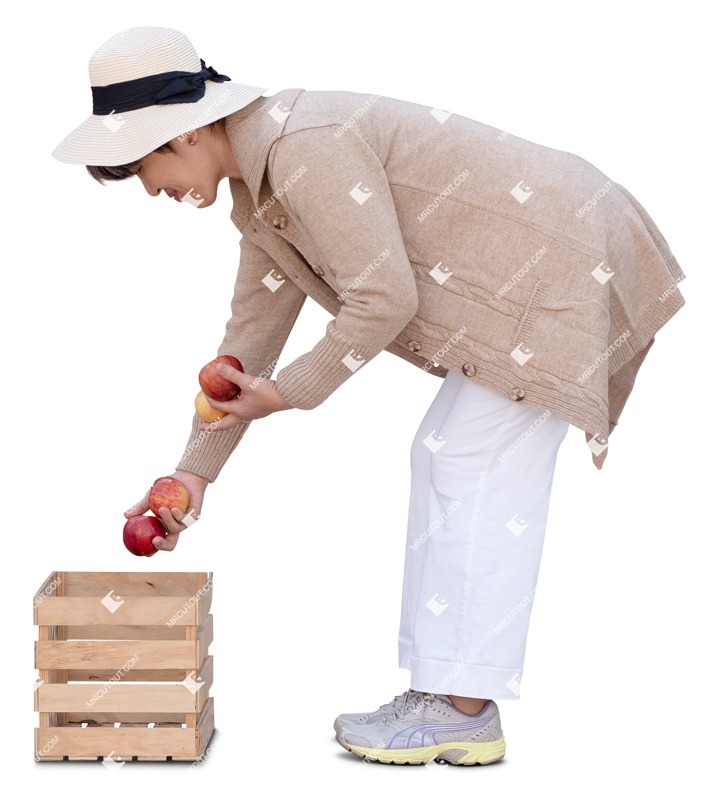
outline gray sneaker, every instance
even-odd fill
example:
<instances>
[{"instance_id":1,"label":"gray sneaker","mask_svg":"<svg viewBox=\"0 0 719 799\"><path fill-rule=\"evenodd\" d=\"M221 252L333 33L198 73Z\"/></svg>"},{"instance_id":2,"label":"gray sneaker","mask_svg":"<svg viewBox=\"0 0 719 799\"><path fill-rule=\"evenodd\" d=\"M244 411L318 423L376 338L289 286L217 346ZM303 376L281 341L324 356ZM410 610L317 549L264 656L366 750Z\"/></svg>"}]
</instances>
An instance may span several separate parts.
<instances>
[{"instance_id":1,"label":"gray sneaker","mask_svg":"<svg viewBox=\"0 0 719 799\"><path fill-rule=\"evenodd\" d=\"M370 724L374 723L390 713L397 707L398 703L404 703L406 695L420 694L420 692L409 690L400 695L396 696L391 702L381 705L376 711L361 713L348 713L338 716L335 720L334 725L334 729L337 735L346 727L361 724Z\"/></svg>"},{"instance_id":2,"label":"gray sneaker","mask_svg":"<svg viewBox=\"0 0 719 799\"><path fill-rule=\"evenodd\" d=\"M369 717L382 713L374 721L340 726L335 738L342 746L365 760L402 764L423 764L436 760L456 765L474 765L491 763L504 757L506 746L497 705L490 699L476 715L465 714L454 706L446 695L409 691L389 703L388 710L381 709L372 714L354 714L355 718L362 716Z\"/></svg>"}]
</instances>

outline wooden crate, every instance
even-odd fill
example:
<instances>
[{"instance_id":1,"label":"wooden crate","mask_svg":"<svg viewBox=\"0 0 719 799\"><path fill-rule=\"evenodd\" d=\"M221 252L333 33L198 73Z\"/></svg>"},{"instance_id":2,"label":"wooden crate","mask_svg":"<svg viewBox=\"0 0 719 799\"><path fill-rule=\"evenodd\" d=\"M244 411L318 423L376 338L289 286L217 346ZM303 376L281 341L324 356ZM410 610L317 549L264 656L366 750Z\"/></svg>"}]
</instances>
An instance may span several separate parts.
<instances>
[{"instance_id":1,"label":"wooden crate","mask_svg":"<svg viewBox=\"0 0 719 799\"><path fill-rule=\"evenodd\" d=\"M214 729L214 705L209 693L213 678L213 662L208 650L213 637L213 618L210 613L213 573L109 572L53 572L34 597L34 621L40 631L35 646L35 667L40 670L35 689L35 710L39 712L39 726L35 730L35 759L40 761L87 760L123 761L128 760L200 760Z\"/></svg>"}]
</instances>

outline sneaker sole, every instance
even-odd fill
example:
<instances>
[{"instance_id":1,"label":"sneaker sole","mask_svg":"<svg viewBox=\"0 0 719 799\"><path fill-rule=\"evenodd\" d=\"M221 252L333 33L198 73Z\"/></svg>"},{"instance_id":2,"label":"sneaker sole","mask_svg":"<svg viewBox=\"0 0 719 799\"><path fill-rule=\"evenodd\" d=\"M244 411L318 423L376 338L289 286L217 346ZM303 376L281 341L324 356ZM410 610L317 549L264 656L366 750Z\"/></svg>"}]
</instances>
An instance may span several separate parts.
<instances>
[{"instance_id":1,"label":"sneaker sole","mask_svg":"<svg viewBox=\"0 0 719 799\"><path fill-rule=\"evenodd\" d=\"M505 756L506 744L504 736L494 741L478 743L472 742L449 742L438 745L407 749L384 749L356 746L342 741L338 733L336 739L344 748L363 759L372 762L417 765L423 765L434 760L445 762L454 765L483 765L498 761Z\"/></svg>"}]
</instances>

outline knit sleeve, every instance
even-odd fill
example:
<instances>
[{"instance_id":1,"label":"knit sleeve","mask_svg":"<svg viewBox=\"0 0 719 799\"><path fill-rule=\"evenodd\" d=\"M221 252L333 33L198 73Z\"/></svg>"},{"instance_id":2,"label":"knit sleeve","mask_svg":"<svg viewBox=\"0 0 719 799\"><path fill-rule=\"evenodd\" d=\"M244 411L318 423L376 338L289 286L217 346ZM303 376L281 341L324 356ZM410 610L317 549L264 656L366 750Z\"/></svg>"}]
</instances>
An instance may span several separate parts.
<instances>
[{"instance_id":1,"label":"knit sleeve","mask_svg":"<svg viewBox=\"0 0 719 799\"><path fill-rule=\"evenodd\" d=\"M359 134L351 130L335 135L341 126L326 125L292 132L281 136L273 146L268 161L268 174L272 186L288 186L282 197L283 206L303 234L310 237L340 290L339 295L343 302L336 317L327 324L325 335L314 347L280 370L276 377L278 393L292 406L307 409L317 406L359 369L391 343L415 315L418 305L418 295L414 274L405 249L389 184L383 166L372 149Z\"/></svg>"},{"instance_id":2,"label":"knit sleeve","mask_svg":"<svg viewBox=\"0 0 719 799\"><path fill-rule=\"evenodd\" d=\"M243 237L241 241L240 262L231 303L232 316L227 323L225 335L216 355L232 354L240 360L246 374L269 378L273 372L286 341L306 298L306 294L282 273L281 268L262 248L249 238ZM213 482L245 433L250 422L241 423L227 430L200 430L201 419L195 411L192 420L190 434L186 448L176 468L199 475Z\"/></svg>"}]
</instances>

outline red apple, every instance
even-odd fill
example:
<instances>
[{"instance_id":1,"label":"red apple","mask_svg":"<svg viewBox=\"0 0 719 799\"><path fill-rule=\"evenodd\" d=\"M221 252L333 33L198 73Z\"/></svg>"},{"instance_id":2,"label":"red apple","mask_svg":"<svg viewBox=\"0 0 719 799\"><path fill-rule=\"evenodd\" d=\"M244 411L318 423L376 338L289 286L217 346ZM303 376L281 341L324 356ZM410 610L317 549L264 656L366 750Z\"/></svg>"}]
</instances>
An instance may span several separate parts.
<instances>
[{"instance_id":1,"label":"red apple","mask_svg":"<svg viewBox=\"0 0 719 799\"><path fill-rule=\"evenodd\" d=\"M176 507L185 512L189 509L190 495L188 488L180 481L172 477L160 477L154 481L149 497L149 506L151 511L158 517L160 517L160 507L167 507L171 509Z\"/></svg>"},{"instance_id":2,"label":"red apple","mask_svg":"<svg viewBox=\"0 0 719 799\"><path fill-rule=\"evenodd\" d=\"M132 516L123 527L123 541L127 549L136 556L151 556L158 552L152 542L155 537L159 536L166 538L167 534L161 522L153 516Z\"/></svg>"},{"instance_id":3,"label":"red apple","mask_svg":"<svg viewBox=\"0 0 719 799\"><path fill-rule=\"evenodd\" d=\"M244 372L242 364L236 357L229 355L222 355L204 366L199 373L199 382L206 397L215 401L230 401L240 394L240 388L234 383L224 378L217 373L216 369L219 363L226 363L238 370Z\"/></svg>"}]
</instances>

